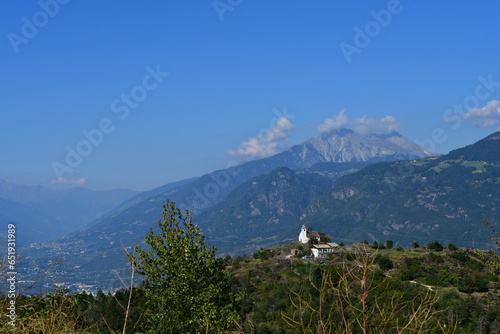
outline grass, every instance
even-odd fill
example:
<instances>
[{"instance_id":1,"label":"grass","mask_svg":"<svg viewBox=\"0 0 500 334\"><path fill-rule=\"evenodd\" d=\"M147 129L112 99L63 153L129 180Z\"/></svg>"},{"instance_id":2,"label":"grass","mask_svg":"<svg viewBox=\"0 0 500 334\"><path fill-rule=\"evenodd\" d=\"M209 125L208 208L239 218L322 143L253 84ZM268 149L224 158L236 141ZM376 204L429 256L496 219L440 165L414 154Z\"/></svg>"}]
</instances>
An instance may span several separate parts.
<instances>
[{"instance_id":1,"label":"grass","mask_svg":"<svg viewBox=\"0 0 500 334\"><path fill-rule=\"evenodd\" d=\"M460 160L447 160L439 163L439 165L432 168L434 170L438 173L439 173L444 169L448 168L460 162Z\"/></svg>"}]
</instances>

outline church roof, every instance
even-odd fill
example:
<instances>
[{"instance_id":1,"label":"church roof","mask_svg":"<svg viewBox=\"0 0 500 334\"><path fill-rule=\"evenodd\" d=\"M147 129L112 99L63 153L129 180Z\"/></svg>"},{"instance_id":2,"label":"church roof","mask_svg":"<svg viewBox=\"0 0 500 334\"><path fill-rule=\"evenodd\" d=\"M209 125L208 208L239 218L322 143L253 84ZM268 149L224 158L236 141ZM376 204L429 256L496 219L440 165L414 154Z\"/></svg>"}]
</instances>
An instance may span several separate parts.
<instances>
[{"instance_id":1,"label":"church roof","mask_svg":"<svg viewBox=\"0 0 500 334\"><path fill-rule=\"evenodd\" d=\"M320 234L316 231L308 231L307 234L308 237L319 238L320 238Z\"/></svg>"}]
</instances>

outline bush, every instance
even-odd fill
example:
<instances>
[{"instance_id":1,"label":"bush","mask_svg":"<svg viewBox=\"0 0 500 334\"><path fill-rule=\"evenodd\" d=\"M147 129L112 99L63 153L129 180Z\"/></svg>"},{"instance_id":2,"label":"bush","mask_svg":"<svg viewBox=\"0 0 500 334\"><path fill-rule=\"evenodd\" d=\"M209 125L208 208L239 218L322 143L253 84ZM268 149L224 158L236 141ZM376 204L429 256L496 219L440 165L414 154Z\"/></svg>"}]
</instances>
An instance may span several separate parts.
<instances>
[{"instance_id":1,"label":"bush","mask_svg":"<svg viewBox=\"0 0 500 334\"><path fill-rule=\"evenodd\" d=\"M427 245L428 249L438 251L438 252L443 251L444 247L443 248L442 244L437 241L430 243Z\"/></svg>"},{"instance_id":2,"label":"bush","mask_svg":"<svg viewBox=\"0 0 500 334\"><path fill-rule=\"evenodd\" d=\"M271 250L267 249L260 248L262 249L255 253L254 252L253 257L254 259L267 260L271 257L272 257Z\"/></svg>"},{"instance_id":3,"label":"bush","mask_svg":"<svg viewBox=\"0 0 500 334\"><path fill-rule=\"evenodd\" d=\"M450 272L449 270L440 270L438 273L436 285L447 287L448 286L455 286L457 283L458 279L458 275Z\"/></svg>"},{"instance_id":4,"label":"bush","mask_svg":"<svg viewBox=\"0 0 500 334\"><path fill-rule=\"evenodd\" d=\"M393 262L387 256L383 256L379 254L376 258L376 263L379 265L380 269L385 271L394 268Z\"/></svg>"},{"instance_id":5,"label":"bush","mask_svg":"<svg viewBox=\"0 0 500 334\"><path fill-rule=\"evenodd\" d=\"M373 244L372 248L375 249L386 249L386 248L383 244L379 243L376 241L374 241Z\"/></svg>"},{"instance_id":6,"label":"bush","mask_svg":"<svg viewBox=\"0 0 500 334\"><path fill-rule=\"evenodd\" d=\"M320 238L320 242L326 243L331 242L331 238L325 235L325 233L321 232L319 232Z\"/></svg>"},{"instance_id":7,"label":"bush","mask_svg":"<svg viewBox=\"0 0 500 334\"><path fill-rule=\"evenodd\" d=\"M464 293L483 292L488 292L488 283L484 278L480 277L472 277L468 275L463 275L459 281L458 285L458 289L459 291Z\"/></svg>"},{"instance_id":8,"label":"bush","mask_svg":"<svg viewBox=\"0 0 500 334\"><path fill-rule=\"evenodd\" d=\"M425 274L422 269L421 260L420 258L406 257L403 264L400 268L401 276L402 281L403 280L412 280L416 278L425 276Z\"/></svg>"},{"instance_id":9,"label":"bush","mask_svg":"<svg viewBox=\"0 0 500 334\"><path fill-rule=\"evenodd\" d=\"M356 254L352 253L347 253L346 256L346 260L349 261L354 261L356 258Z\"/></svg>"},{"instance_id":10,"label":"bush","mask_svg":"<svg viewBox=\"0 0 500 334\"><path fill-rule=\"evenodd\" d=\"M463 252L462 252L455 251L448 255L450 256L450 257L455 259L463 263L465 263L469 261L470 260L470 256L467 254Z\"/></svg>"},{"instance_id":11,"label":"bush","mask_svg":"<svg viewBox=\"0 0 500 334\"><path fill-rule=\"evenodd\" d=\"M444 261L443 257L432 252L430 252L425 258L429 263L440 264L444 263Z\"/></svg>"},{"instance_id":12,"label":"bush","mask_svg":"<svg viewBox=\"0 0 500 334\"><path fill-rule=\"evenodd\" d=\"M311 256L312 254L312 252L310 248L305 248L301 246L300 246L297 251L295 256L293 257L298 258L302 258L307 256Z\"/></svg>"},{"instance_id":13,"label":"bush","mask_svg":"<svg viewBox=\"0 0 500 334\"><path fill-rule=\"evenodd\" d=\"M458 250L458 247L452 243L451 242L448 246L448 248L450 251L454 251Z\"/></svg>"}]
</instances>

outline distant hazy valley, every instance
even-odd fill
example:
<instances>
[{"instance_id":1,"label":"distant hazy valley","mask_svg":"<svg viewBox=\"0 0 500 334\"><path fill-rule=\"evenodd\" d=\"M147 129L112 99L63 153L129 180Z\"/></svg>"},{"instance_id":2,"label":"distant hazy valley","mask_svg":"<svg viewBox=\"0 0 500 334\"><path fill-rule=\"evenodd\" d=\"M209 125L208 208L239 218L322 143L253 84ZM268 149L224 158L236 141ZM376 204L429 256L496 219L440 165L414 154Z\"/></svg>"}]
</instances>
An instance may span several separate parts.
<instances>
[{"instance_id":1,"label":"distant hazy valley","mask_svg":"<svg viewBox=\"0 0 500 334\"><path fill-rule=\"evenodd\" d=\"M137 194L139 192L128 190L94 191L84 188L76 188L64 190L55 190L40 186L22 186L0 180L0 219L5 222L16 222L19 226L19 242L25 245L35 242L51 240L68 234L82 228L109 211L127 199ZM0 235L5 238L4 234L3 230Z\"/></svg>"}]
</instances>

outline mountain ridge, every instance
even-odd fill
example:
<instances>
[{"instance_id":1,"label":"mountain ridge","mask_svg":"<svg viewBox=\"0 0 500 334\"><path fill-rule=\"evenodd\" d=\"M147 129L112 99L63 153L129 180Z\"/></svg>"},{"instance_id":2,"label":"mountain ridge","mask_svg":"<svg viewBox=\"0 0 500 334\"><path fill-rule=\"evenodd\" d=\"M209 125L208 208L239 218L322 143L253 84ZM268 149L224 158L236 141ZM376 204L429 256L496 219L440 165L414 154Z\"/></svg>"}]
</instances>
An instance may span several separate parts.
<instances>
[{"instance_id":1,"label":"mountain ridge","mask_svg":"<svg viewBox=\"0 0 500 334\"><path fill-rule=\"evenodd\" d=\"M370 139L347 129L320 135L320 139L312 139L271 157L256 160L214 172L189 180L180 181L176 184L168 184L157 188L146 194L140 194L122 204L119 208L107 214L101 219L95 220L93 224L64 238L33 245L29 260L33 262L33 267L37 267L40 259L47 259L59 254L71 260L67 266L67 274L80 277L88 276L90 271L126 267L125 251L131 251L132 245L141 243L149 228L156 226L155 222L161 218L161 208L167 197L182 208L194 211L194 219L201 214L226 198L234 190L252 178L268 174L277 168L286 167L291 170L300 170L302 179L308 168L312 168L319 163L333 164L339 163L333 161L353 161L352 163L340 162L341 168L334 171L325 171L324 174L334 178L355 171L356 162L362 165L386 160L391 161L406 158L418 158L412 152L393 143L391 139L407 142L410 147L417 147L399 134L393 134L382 139L375 137ZM211 236L207 241L213 244L221 240ZM359 155L348 150L362 148ZM420 157L429 154L420 149ZM294 233L291 231L282 237L289 237ZM294 175L288 175L302 185ZM312 187L303 185L312 193ZM276 242L277 238L273 236L271 242ZM230 242L229 247L235 247L234 243ZM315 182L309 177L308 182ZM261 245L260 241L254 245ZM311 141L317 146L314 148Z\"/></svg>"},{"instance_id":2,"label":"mountain ridge","mask_svg":"<svg viewBox=\"0 0 500 334\"><path fill-rule=\"evenodd\" d=\"M356 173L348 175L338 180L330 192L317 199L304 213L301 218L303 222L314 222L328 233L335 230L338 236L346 241L365 239L377 241L391 238L398 239L407 246L416 238L424 242L440 237L443 241L450 240L464 246L472 246L483 240L483 245L487 244L488 229L482 222L483 217L493 223L498 223L498 217L500 173L500 141L491 141L487 138L500 136L500 131L471 145L451 151L448 155L416 161L385 163L371 165Z\"/></svg>"},{"instance_id":3,"label":"mountain ridge","mask_svg":"<svg viewBox=\"0 0 500 334\"><path fill-rule=\"evenodd\" d=\"M220 236L237 235L239 239L250 239L267 236L276 236L276 229L289 229L293 222L298 221L303 210L308 206L312 199L328 191L334 181L326 176L322 176L316 173L297 173L286 167L280 167L267 174L255 177L247 181L231 192L229 197L196 217L196 223L201 226L209 243L214 244L225 241Z\"/></svg>"}]
</instances>

